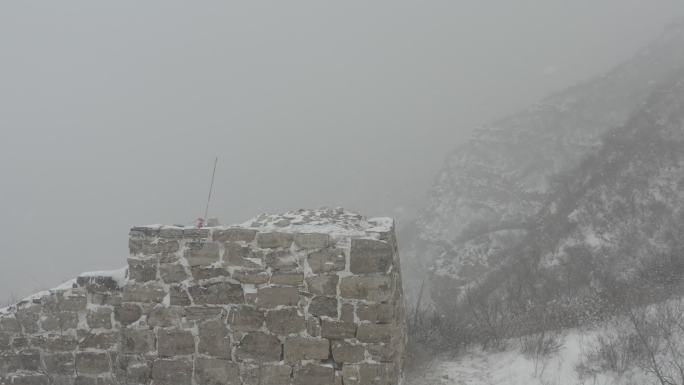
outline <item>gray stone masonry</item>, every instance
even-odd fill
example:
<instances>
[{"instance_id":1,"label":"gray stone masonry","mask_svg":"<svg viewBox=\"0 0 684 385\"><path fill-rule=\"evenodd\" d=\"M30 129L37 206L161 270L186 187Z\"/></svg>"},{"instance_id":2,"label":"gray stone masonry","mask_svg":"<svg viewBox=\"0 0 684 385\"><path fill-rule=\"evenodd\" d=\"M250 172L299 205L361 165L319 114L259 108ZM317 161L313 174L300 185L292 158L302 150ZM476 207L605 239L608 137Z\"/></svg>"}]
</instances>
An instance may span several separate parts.
<instances>
[{"instance_id":1,"label":"gray stone masonry","mask_svg":"<svg viewBox=\"0 0 684 385\"><path fill-rule=\"evenodd\" d=\"M199 228L154 225L131 228L126 268L118 271L87 273L52 290L33 295L15 305L0 310L0 385L118 385L399 385L406 341L406 327L400 267L393 221L386 218L370 219L339 209L298 210L280 215L262 215L242 225Z\"/></svg>"}]
</instances>

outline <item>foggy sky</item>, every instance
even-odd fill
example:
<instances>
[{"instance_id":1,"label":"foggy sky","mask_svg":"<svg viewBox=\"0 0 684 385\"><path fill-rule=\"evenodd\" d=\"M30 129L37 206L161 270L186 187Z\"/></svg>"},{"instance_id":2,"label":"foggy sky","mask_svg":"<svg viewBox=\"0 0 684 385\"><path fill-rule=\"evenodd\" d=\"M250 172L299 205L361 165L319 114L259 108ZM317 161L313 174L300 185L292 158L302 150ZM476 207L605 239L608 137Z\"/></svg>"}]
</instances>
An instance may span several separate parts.
<instances>
[{"instance_id":1,"label":"foggy sky","mask_svg":"<svg viewBox=\"0 0 684 385\"><path fill-rule=\"evenodd\" d=\"M545 95L600 73L632 54L673 19L684 14L682 0L599 0L299 1L32 1L0 2L0 301L57 285L82 271L118 268L126 264L128 228L134 224L187 223L202 215L214 156L220 157L211 212L225 223L241 222L261 212L278 212L302 207L341 206L368 214L409 218L447 153L476 126L524 107Z\"/></svg>"}]
</instances>

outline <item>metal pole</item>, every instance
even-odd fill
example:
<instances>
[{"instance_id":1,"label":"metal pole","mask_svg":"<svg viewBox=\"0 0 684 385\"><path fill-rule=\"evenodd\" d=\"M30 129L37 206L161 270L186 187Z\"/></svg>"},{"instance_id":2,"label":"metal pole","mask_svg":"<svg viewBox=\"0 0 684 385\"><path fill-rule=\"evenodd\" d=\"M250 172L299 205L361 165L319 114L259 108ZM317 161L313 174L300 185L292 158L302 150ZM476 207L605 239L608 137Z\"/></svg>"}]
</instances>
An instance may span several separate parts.
<instances>
[{"instance_id":1,"label":"metal pole","mask_svg":"<svg viewBox=\"0 0 684 385\"><path fill-rule=\"evenodd\" d=\"M217 168L218 157L216 157L215 160L211 181L208 197L208 199L206 205L203 219L205 224L207 223L207 217L208 213L209 205L211 199L213 188L215 176L216 166Z\"/></svg>"}]
</instances>

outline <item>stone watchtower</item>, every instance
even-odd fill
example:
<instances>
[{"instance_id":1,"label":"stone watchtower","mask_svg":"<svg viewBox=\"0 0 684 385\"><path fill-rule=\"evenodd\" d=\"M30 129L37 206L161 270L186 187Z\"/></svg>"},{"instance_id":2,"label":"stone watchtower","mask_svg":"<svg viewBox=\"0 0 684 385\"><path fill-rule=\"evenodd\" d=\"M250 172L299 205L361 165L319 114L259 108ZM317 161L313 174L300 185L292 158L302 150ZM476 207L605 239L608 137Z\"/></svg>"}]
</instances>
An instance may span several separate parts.
<instances>
[{"instance_id":1,"label":"stone watchtower","mask_svg":"<svg viewBox=\"0 0 684 385\"><path fill-rule=\"evenodd\" d=\"M127 274L88 273L53 290L29 298L12 307L0 311L0 384L53 384L106 385L110 384L247 385L397 385L400 379L406 340L406 328L400 269L393 222L389 219L369 219L341 210L298 211L280 215L263 215L240 226L199 228L154 225L131 228Z\"/></svg>"}]
</instances>

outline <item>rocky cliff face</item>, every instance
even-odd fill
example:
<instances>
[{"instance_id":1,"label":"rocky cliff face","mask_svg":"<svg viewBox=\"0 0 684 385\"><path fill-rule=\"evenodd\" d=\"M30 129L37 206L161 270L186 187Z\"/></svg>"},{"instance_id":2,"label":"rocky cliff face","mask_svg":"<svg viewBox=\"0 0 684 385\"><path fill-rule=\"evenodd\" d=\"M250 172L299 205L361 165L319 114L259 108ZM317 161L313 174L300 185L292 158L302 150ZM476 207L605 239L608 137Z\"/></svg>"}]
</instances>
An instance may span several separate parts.
<instances>
[{"instance_id":1,"label":"rocky cliff face","mask_svg":"<svg viewBox=\"0 0 684 385\"><path fill-rule=\"evenodd\" d=\"M341 210L300 211L279 215L263 215L241 226L200 228L164 226L133 227L130 232L128 267L116 273L87 273L51 291L40 293L0 312L0 384L69 384L90 385L129 384L342 385L399 384L406 336L402 286L393 221L387 218L369 219Z\"/></svg>"},{"instance_id":2,"label":"rocky cliff face","mask_svg":"<svg viewBox=\"0 0 684 385\"><path fill-rule=\"evenodd\" d=\"M624 125L634 113L645 106L650 95L684 65L684 24L670 26L664 34L632 59L603 76L550 97L524 112L476 130L469 141L451 153L431 189L428 205L413 228L405 235L416 234L413 239L408 239L407 254L415 254L438 276L448 277L452 288L463 287L481 278L502 262L503 251L512 247L528 237L538 214L545 209L547 200L554 194L554 177L578 166L584 157L600 150L603 134Z\"/></svg>"}]
</instances>

